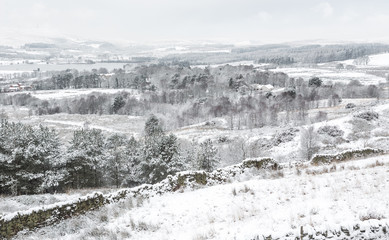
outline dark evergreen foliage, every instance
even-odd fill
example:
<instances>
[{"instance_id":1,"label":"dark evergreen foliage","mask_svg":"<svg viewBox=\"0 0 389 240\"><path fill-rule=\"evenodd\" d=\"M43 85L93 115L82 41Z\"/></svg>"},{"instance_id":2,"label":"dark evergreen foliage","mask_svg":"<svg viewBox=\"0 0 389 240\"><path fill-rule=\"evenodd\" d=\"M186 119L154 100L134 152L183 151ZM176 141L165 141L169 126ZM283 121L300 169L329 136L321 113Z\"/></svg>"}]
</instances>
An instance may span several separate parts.
<instances>
[{"instance_id":1,"label":"dark evergreen foliage","mask_svg":"<svg viewBox=\"0 0 389 240\"><path fill-rule=\"evenodd\" d=\"M309 79L309 81L308 85L311 86L316 87L320 87L322 85L322 81L321 79L317 77L312 77L314 78Z\"/></svg>"},{"instance_id":2,"label":"dark evergreen foliage","mask_svg":"<svg viewBox=\"0 0 389 240\"><path fill-rule=\"evenodd\" d=\"M125 104L125 101L124 101L122 96L117 96L116 98L115 96L114 102L112 108L113 108L113 112L116 114Z\"/></svg>"},{"instance_id":3,"label":"dark evergreen foliage","mask_svg":"<svg viewBox=\"0 0 389 240\"><path fill-rule=\"evenodd\" d=\"M15 194L30 194L50 191L57 186L61 180L56 178L56 170L62 164L58 160L60 149L60 144L56 132L43 126L33 127L19 123L9 123L6 121L2 121L0 128L0 193Z\"/></svg>"}]
</instances>

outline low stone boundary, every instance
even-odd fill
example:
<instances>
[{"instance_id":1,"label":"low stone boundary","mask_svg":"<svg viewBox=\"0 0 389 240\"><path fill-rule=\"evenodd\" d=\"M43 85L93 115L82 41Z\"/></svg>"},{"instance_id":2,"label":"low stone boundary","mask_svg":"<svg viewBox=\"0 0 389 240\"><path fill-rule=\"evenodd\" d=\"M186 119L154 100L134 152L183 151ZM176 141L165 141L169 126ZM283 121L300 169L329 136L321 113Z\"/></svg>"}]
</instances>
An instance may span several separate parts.
<instances>
[{"instance_id":1,"label":"low stone boundary","mask_svg":"<svg viewBox=\"0 0 389 240\"><path fill-rule=\"evenodd\" d=\"M173 176L168 176L165 180L153 185L145 184L134 188L121 190L110 194L95 193L73 202L55 204L40 208L36 208L12 214L6 215L0 218L0 239L10 239L19 232L25 230L32 230L57 223L65 219L98 209L107 204L119 201L124 198L141 196L146 197L155 194L162 194L166 192L172 192L187 187L194 187L204 185L209 186L228 182L230 179L251 169L263 170L265 172L270 172L281 169L281 166L272 159L268 158L262 159L249 159L244 161L240 164L224 168L218 169L212 172L194 171L180 172ZM310 226L301 227L295 231L282 236L263 235L259 235L251 239L259 240L304 239L366 239L389 238L389 221L385 220L369 220L357 224L346 226L341 226L335 229L327 230L318 230ZM372 154L379 154L384 151L372 149L368 150L365 149L346 152L336 155L321 155L332 161L343 161Z\"/></svg>"},{"instance_id":2,"label":"low stone boundary","mask_svg":"<svg viewBox=\"0 0 389 240\"><path fill-rule=\"evenodd\" d=\"M165 180L153 185L145 184L134 188L121 190L115 193L103 195L102 193L97 193L81 198L75 202L63 203L55 204L44 207L31 209L29 210L6 215L0 218L0 239L10 239L22 230L33 230L37 228L54 224L62 220L94 210L98 209L103 206L131 196L135 197L140 196L147 197L151 194L162 194L166 192L172 192L184 187L198 185L212 185L226 182L233 177L244 172L244 171L252 168L261 169L278 169L279 165L274 160L269 158L263 159L253 159L245 160L240 164L216 170L212 172L197 171L191 172L180 172L173 176L168 176Z\"/></svg>"},{"instance_id":3,"label":"low stone boundary","mask_svg":"<svg viewBox=\"0 0 389 240\"><path fill-rule=\"evenodd\" d=\"M384 154L384 151L379 149L365 148L366 149L361 149L346 151L338 154L332 155L316 155L312 158L311 163L313 165L330 164L334 162L338 162L350 160L354 159L358 159L368 157Z\"/></svg>"},{"instance_id":4,"label":"low stone boundary","mask_svg":"<svg viewBox=\"0 0 389 240\"><path fill-rule=\"evenodd\" d=\"M301 227L294 232L289 233L282 236L276 236L267 235L269 236L259 235L251 239L254 240L316 240L324 240L331 239L335 240L340 239L345 239L349 240L353 239L357 240L362 239L389 239L389 221L385 220L371 220L364 222L358 223L353 225L345 226L338 225L332 229L321 230L317 230L313 227L309 226Z\"/></svg>"},{"instance_id":5,"label":"low stone boundary","mask_svg":"<svg viewBox=\"0 0 389 240\"><path fill-rule=\"evenodd\" d=\"M104 205L106 201L104 197L101 193L96 193L90 196L80 199L76 202L63 204L62 205L45 208L30 210L15 214L16 215L7 215L0 219L0 235L1 239L8 239L15 235L20 231L27 229L32 230L36 228L53 224L58 222L64 219L84 213L91 210L97 209Z\"/></svg>"}]
</instances>

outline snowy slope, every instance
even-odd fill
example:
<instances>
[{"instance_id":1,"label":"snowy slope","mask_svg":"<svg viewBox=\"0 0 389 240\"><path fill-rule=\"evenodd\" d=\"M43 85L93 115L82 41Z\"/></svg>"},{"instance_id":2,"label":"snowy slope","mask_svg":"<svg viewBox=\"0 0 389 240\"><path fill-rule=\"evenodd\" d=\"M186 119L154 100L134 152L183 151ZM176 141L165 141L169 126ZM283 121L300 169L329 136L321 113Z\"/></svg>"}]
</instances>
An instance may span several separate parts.
<instances>
[{"instance_id":1,"label":"snowy slope","mask_svg":"<svg viewBox=\"0 0 389 240\"><path fill-rule=\"evenodd\" d=\"M385 53L383 54L371 55L369 65L374 66L389 66L389 53Z\"/></svg>"},{"instance_id":2,"label":"snowy slope","mask_svg":"<svg viewBox=\"0 0 389 240\"><path fill-rule=\"evenodd\" d=\"M90 94L93 93L109 94L113 94L121 92L125 92L129 93L133 97L139 99L140 97L140 92L136 90L130 89L116 89L94 88L89 88L87 89L72 89L50 90L42 90L26 92L32 96L42 100L59 99L68 98L72 98ZM12 95L19 94L21 93L15 92L13 93L7 93L5 94Z\"/></svg>"},{"instance_id":3,"label":"snowy slope","mask_svg":"<svg viewBox=\"0 0 389 240\"><path fill-rule=\"evenodd\" d=\"M293 68L279 68L270 70L276 72L282 72L286 73L289 77L298 78L303 78L304 80L308 80L313 77L318 77L326 82L339 82L347 84L349 82L353 80L357 80L366 85L372 84L376 84L387 81L384 78L369 74L364 71L344 70L340 71L335 69L325 68L303 68L295 67Z\"/></svg>"},{"instance_id":4,"label":"snowy slope","mask_svg":"<svg viewBox=\"0 0 389 240\"><path fill-rule=\"evenodd\" d=\"M249 180L195 190L188 190L184 192L168 193L161 196L155 196L148 199L128 199L123 202L110 205L96 212L91 213L65 221L56 226L43 228L36 232L25 235L19 235L18 239L54 238L59 239L116 239L252 239L257 236L266 236L281 237L291 234L297 236L301 226L324 230L359 224L362 226L377 223L378 219L382 223L387 223L386 217L389 216L389 200L387 196L389 189L389 179L387 173L389 169L389 155L385 155L362 160L346 162L338 165L337 169L327 173L331 167L320 167L324 170L313 175L309 172L319 167L304 169L299 174L294 170L284 169L284 177L272 179L259 179L254 176ZM370 202L374 198L374 205Z\"/></svg>"},{"instance_id":5,"label":"snowy slope","mask_svg":"<svg viewBox=\"0 0 389 240\"><path fill-rule=\"evenodd\" d=\"M358 66L359 68L378 67L388 67L389 65L389 53L384 53L380 54L370 55L369 58L370 60L367 65L364 65ZM354 60L355 59L351 59L349 60L343 61L340 63L349 64L353 64Z\"/></svg>"}]
</instances>

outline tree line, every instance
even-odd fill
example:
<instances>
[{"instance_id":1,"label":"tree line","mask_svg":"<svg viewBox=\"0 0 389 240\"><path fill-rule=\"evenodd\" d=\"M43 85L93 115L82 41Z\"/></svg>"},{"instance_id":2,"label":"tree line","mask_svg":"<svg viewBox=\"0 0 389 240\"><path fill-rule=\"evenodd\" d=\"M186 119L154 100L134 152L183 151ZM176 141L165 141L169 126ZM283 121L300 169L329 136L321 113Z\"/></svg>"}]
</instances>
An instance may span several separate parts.
<instances>
[{"instance_id":1,"label":"tree line","mask_svg":"<svg viewBox=\"0 0 389 240\"><path fill-rule=\"evenodd\" d=\"M343 98L379 98L382 93L379 86L373 85L363 85L357 81L352 81L348 84L338 83L324 83L320 78L314 77L307 81L300 78L289 78L285 73L278 73L253 71L251 67L239 67L225 66L221 68L205 70L200 74L190 75L172 71L172 78L163 82L162 89L155 91L125 90L112 94L107 94L96 92L86 95L72 98L41 100L27 93L0 96L0 103L4 105L16 105L30 108L29 115L41 115L61 113L78 114L115 114L139 116L146 116L152 114L159 114L171 129L206 121L213 117L222 117L228 119L231 129L239 129L260 127L268 125L277 125L283 122L290 122L300 124L308 120L307 114L308 110L320 106L332 107L340 103ZM275 92L257 91L252 88L254 84L269 84L282 90ZM163 67L172 70L168 66L150 66L142 69L150 74L158 72Z\"/></svg>"},{"instance_id":2,"label":"tree line","mask_svg":"<svg viewBox=\"0 0 389 240\"><path fill-rule=\"evenodd\" d=\"M1 120L0 131L0 194L11 194L16 195L55 192L61 192L70 189L109 187L130 187L145 183L155 183L165 178L169 175L184 170L199 170L212 171L219 163L218 153L211 140L207 140L200 144L191 147L190 154L182 149L175 135L166 133L163 129L160 119L152 115L145 123L144 136L140 139L118 134L105 136L101 130L85 128L74 131L72 138L66 148L61 144L55 130L42 126L34 127L18 123L11 123L4 119Z\"/></svg>"},{"instance_id":3,"label":"tree line","mask_svg":"<svg viewBox=\"0 0 389 240\"><path fill-rule=\"evenodd\" d=\"M163 57L162 60L167 61L188 61L192 63L207 64L220 64L228 62L232 62L253 60L261 63L265 62L272 63L279 65L285 65L290 64L293 62L311 64L346 60L359 58L364 56L382 53L389 51L389 45L385 44L340 44L324 45L314 44L299 46L295 46L283 44L272 44L255 46L241 47L233 47L229 53L194 53L174 54Z\"/></svg>"}]
</instances>

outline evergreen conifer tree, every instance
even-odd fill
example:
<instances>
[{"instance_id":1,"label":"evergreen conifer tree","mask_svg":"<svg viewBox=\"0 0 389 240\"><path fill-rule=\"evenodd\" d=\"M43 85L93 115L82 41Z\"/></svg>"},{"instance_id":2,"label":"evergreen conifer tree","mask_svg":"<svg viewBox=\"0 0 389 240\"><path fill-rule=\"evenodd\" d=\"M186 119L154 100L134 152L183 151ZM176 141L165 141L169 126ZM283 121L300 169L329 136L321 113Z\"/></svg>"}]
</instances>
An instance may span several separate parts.
<instances>
[{"instance_id":1,"label":"evergreen conifer tree","mask_svg":"<svg viewBox=\"0 0 389 240\"><path fill-rule=\"evenodd\" d=\"M207 139L207 140L200 144L200 149L199 149L197 158L198 168L205 171L210 172L216 169L216 168L220 162L220 158L218 156L217 150L210 139Z\"/></svg>"},{"instance_id":2,"label":"evergreen conifer tree","mask_svg":"<svg viewBox=\"0 0 389 240\"><path fill-rule=\"evenodd\" d=\"M178 171L182 170L183 166L178 154L178 145L177 138L173 134L169 135L166 135L163 130L162 125L159 119L153 115L146 121L145 128L145 138L141 154L140 171L140 176L143 181L149 183L155 183L164 179L170 174L174 174Z\"/></svg>"}]
</instances>

